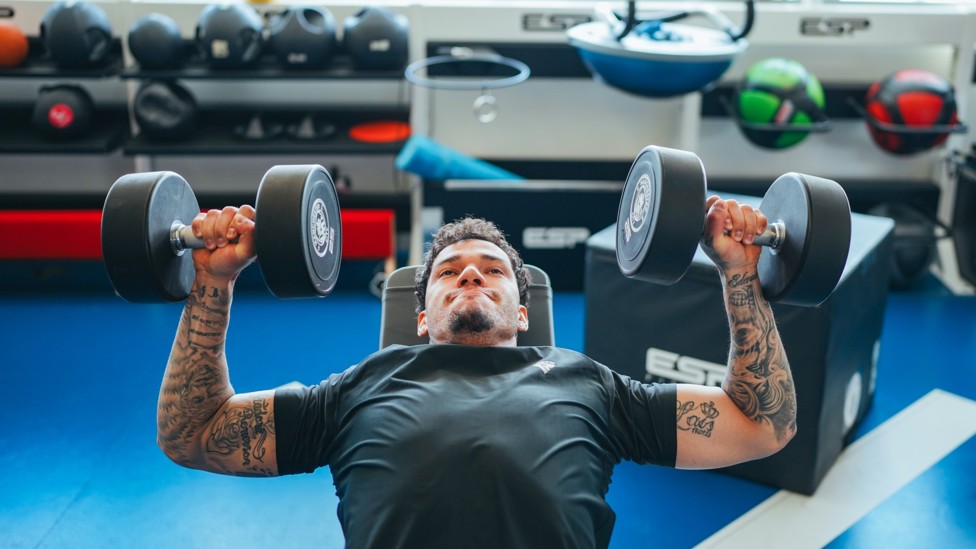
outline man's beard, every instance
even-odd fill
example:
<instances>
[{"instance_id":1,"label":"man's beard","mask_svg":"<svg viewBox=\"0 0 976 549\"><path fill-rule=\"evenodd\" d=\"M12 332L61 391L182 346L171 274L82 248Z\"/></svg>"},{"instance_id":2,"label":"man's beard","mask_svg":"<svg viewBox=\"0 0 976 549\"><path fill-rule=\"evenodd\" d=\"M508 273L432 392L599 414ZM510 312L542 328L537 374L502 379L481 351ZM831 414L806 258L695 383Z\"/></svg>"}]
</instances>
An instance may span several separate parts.
<instances>
[{"instance_id":1,"label":"man's beard","mask_svg":"<svg viewBox=\"0 0 976 549\"><path fill-rule=\"evenodd\" d=\"M470 310L472 311L456 312L450 315L449 324L449 329L450 333L455 334L470 333L474 334L487 332L494 327L494 323L482 310Z\"/></svg>"}]
</instances>

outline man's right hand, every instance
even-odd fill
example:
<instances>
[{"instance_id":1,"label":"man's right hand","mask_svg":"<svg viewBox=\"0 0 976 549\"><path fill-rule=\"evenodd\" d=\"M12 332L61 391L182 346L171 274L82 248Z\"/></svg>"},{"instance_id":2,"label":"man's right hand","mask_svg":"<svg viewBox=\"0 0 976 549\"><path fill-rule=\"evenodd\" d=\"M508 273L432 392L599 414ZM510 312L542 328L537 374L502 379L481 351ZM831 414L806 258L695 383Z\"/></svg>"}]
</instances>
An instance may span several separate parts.
<instances>
[{"instance_id":1,"label":"man's right hand","mask_svg":"<svg viewBox=\"0 0 976 549\"><path fill-rule=\"evenodd\" d=\"M274 476L278 474L276 442L274 426L274 390L236 394L230 383L225 348L234 281L240 272L256 259L254 237L255 209L249 205L208 211L195 217L191 225L193 234L203 240L205 248L195 249L192 255L196 272L194 288L187 300L163 378L157 408L157 442L167 457L186 467L225 474L252 476Z\"/></svg>"},{"instance_id":2,"label":"man's right hand","mask_svg":"<svg viewBox=\"0 0 976 549\"><path fill-rule=\"evenodd\" d=\"M234 280L240 272L256 259L254 240L254 225L255 209L247 204L239 208L229 206L219 210L210 210L195 217L191 225L193 234L204 240L205 248L193 250L194 265L198 276L204 274L217 279Z\"/></svg>"},{"instance_id":3,"label":"man's right hand","mask_svg":"<svg viewBox=\"0 0 976 549\"><path fill-rule=\"evenodd\" d=\"M763 233L767 227L768 221L763 213L747 204L741 204L732 199L725 200L717 196L710 196L706 202L706 215L705 228L701 241L703 251L709 256L723 274L748 272L756 273L762 247L754 244L755 237Z\"/></svg>"}]
</instances>

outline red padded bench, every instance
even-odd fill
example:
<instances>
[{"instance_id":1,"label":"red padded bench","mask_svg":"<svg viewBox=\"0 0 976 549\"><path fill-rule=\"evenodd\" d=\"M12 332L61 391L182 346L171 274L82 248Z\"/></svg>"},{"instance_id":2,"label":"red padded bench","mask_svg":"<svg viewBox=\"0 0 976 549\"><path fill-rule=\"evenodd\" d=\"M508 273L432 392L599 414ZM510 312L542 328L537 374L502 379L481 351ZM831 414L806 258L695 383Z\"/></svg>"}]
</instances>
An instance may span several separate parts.
<instances>
[{"instance_id":1,"label":"red padded bench","mask_svg":"<svg viewBox=\"0 0 976 549\"><path fill-rule=\"evenodd\" d=\"M0 234L4 235L0 243L0 260L100 260L102 256L100 240L101 210L0 210ZM395 220L393 211L382 209L341 210L342 230L342 259L360 259L393 260L395 253Z\"/></svg>"}]
</instances>

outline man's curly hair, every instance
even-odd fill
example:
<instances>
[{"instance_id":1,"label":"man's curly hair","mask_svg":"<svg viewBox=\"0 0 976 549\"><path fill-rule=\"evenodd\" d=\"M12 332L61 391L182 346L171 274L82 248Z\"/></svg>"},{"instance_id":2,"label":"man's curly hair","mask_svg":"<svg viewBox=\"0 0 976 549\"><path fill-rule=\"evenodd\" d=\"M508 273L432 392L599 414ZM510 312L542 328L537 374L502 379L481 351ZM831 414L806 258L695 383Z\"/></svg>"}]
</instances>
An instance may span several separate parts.
<instances>
[{"instance_id":1,"label":"man's curly hair","mask_svg":"<svg viewBox=\"0 0 976 549\"><path fill-rule=\"evenodd\" d=\"M508 243L504 234L493 222L479 218L467 217L444 225L434 234L432 242L424 257L424 262L417 271L415 279L415 292L417 299L417 313L423 311L426 307L426 292L432 266L434 260L443 249L462 240L479 239L495 244L509 257L518 286L521 305L528 306L530 276L518 251Z\"/></svg>"}]
</instances>

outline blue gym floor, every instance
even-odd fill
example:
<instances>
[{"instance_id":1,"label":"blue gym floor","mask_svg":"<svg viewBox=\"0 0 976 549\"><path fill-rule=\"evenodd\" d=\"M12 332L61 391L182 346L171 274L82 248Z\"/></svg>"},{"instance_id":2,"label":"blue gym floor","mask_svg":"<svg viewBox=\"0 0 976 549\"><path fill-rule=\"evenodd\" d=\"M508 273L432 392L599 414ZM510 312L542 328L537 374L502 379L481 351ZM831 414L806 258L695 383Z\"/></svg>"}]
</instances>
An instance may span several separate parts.
<instances>
[{"instance_id":1,"label":"blue gym floor","mask_svg":"<svg viewBox=\"0 0 976 549\"><path fill-rule=\"evenodd\" d=\"M73 295L0 296L0 358L0 547L93 548L342 547L342 539L335 513L337 502L327 468L310 475L267 479L230 478L187 470L170 463L155 446L155 406L160 381L182 305L132 305L105 293ZM902 484L835 531L812 524L828 542L821 543L792 530L752 537L709 538L728 525L738 527L747 511L782 496L777 489L719 473L679 471L622 464L615 473L609 499L619 516L611 546L619 548L716 546L781 547L976 547L976 438L968 419L962 420L961 444L948 449ZM233 384L238 391L268 389L294 380L311 384L358 361L377 347L381 304L370 293L339 292L319 301L279 301L260 291L240 293L234 304L228 350ZM954 395L967 407L976 399L976 299L925 290L890 294L885 318L875 399L854 444L935 389ZM583 295L557 292L554 303L558 346L583 349ZM799 499L792 518L806 521L805 508L844 514L841 504L862 497L865 489L854 481L847 494ZM915 436L907 432L901 445L861 468L863 472L902 459ZM947 412L925 430L932 435L960 433L959 413ZM845 517L817 518L836 527Z\"/></svg>"}]
</instances>

